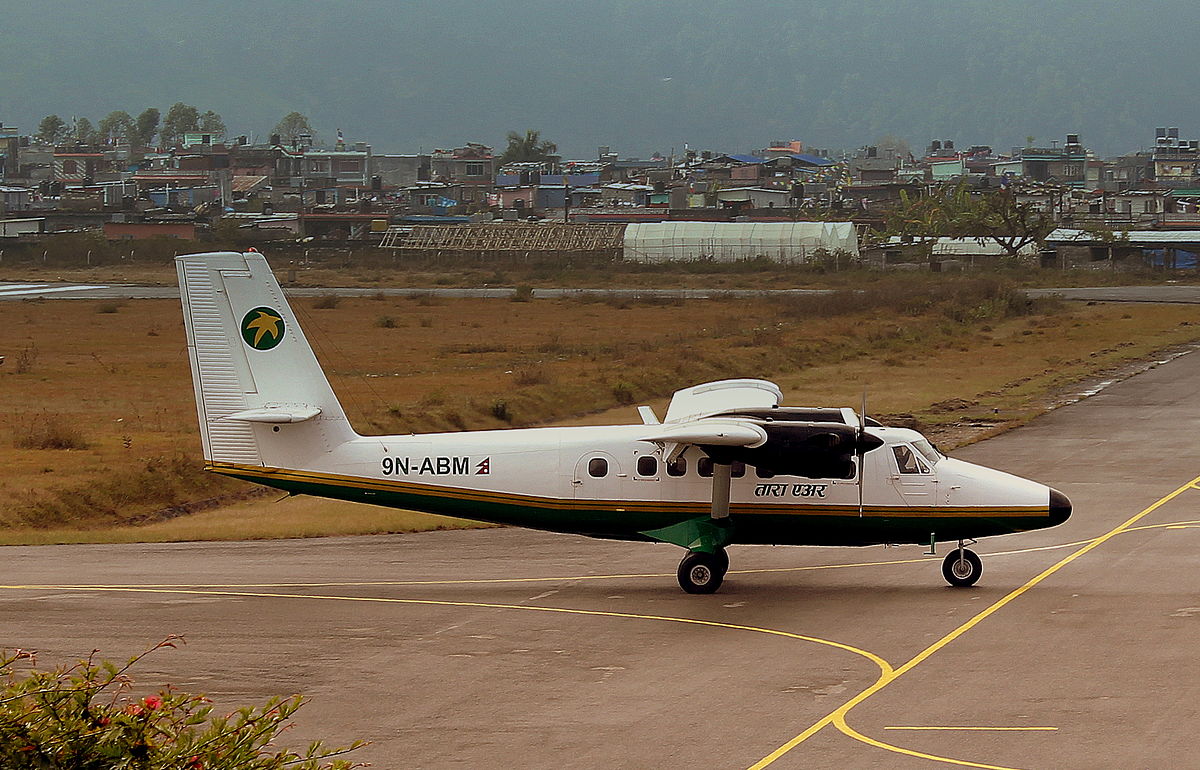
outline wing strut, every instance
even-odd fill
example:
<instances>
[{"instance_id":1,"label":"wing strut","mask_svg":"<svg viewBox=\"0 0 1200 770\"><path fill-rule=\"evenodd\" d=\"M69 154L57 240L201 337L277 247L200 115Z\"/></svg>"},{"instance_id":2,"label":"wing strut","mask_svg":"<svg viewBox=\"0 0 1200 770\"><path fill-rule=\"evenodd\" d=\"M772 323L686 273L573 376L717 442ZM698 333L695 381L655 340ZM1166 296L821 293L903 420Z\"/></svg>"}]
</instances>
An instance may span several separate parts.
<instances>
[{"instance_id":1,"label":"wing strut","mask_svg":"<svg viewBox=\"0 0 1200 770\"><path fill-rule=\"evenodd\" d=\"M730 511L731 475L731 466L727 464L713 463L713 479L711 509L711 518L723 522L728 519Z\"/></svg>"}]
</instances>

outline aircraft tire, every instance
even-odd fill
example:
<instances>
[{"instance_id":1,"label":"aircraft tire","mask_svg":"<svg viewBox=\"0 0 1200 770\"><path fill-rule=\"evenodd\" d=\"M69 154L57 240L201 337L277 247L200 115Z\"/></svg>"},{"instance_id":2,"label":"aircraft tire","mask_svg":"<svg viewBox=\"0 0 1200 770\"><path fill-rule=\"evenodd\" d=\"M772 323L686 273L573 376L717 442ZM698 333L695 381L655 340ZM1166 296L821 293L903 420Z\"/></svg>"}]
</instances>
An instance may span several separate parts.
<instances>
[{"instance_id":1,"label":"aircraft tire","mask_svg":"<svg viewBox=\"0 0 1200 770\"><path fill-rule=\"evenodd\" d=\"M720 571L722 577L727 573L730 561L727 551L723 548L718 548L714 554L719 561Z\"/></svg>"},{"instance_id":2,"label":"aircraft tire","mask_svg":"<svg viewBox=\"0 0 1200 770\"><path fill-rule=\"evenodd\" d=\"M959 587L968 587L974 585L979 579L982 573L982 561L972 550L955 548L948 553L942 564L942 573L947 582L952 586Z\"/></svg>"},{"instance_id":3,"label":"aircraft tire","mask_svg":"<svg viewBox=\"0 0 1200 770\"><path fill-rule=\"evenodd\" d=\"M679 584L685 592L693 594L711 594L716 592L722 583L727 565L727 556L724 560L718 555L699 552L691 552L681 560L677 573Z\"/></svg>"}]
</instances>

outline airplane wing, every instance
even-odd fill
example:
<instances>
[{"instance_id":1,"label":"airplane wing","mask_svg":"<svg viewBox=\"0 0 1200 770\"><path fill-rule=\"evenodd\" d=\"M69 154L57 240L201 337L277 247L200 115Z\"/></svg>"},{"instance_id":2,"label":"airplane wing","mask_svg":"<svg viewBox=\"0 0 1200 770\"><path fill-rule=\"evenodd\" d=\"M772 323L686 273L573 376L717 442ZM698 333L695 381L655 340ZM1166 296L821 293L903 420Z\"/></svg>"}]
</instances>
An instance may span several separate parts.
<instances>
[{"instance_id":1,"label":"airplane wing","mask_svg":"<svg viewBox=\"0 0 1200 770\"><path fill-rule=\"evenodd\" d=\"M689 446L697 447L717 463L726 465L738 462L779 475L791 475L812 478L855 478L856 456L882 446L882 439L861 430L859 417L849 409L840 415L834 410L817 420L791 415L785 410L773 410L778 404L778 388L771 383L759 380L735 380L707 384L675 393L665 422L647 426L642 440L662 444L666 461L673 461ZM745 416L727 416L728 411L744 409L751 413ZM766 407L774 417L762 418L753 413Z\"/></svg>"}]
</instances>

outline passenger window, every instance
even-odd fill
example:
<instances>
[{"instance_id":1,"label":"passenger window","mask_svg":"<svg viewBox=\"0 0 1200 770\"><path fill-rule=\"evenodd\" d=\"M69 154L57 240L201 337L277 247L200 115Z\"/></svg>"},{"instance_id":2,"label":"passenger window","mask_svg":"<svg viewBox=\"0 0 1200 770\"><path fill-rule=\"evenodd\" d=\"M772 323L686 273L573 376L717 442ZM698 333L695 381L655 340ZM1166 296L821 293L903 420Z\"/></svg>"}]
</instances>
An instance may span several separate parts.
<instances>
[{"instance_id":1,"label":"passenger window","mask_svg":"<svg viewBox=\"0 0 1200 770\"><path fill-rule=\"evenodd\" d=\"M595 478L601 478L606 476L608 472L608 463L606 459L597 457L590 460L588 466L588 471L589 475Z\"/></svg>"},{"instance_id":2,"label":"passenger window","mask_svg":"<svg viewBox=\"0 0 1200 770\"><path fill-rule=\"evenodd\" d=\"M906 445L898 445L893 447L893 452L897 461L898 468L902 474L916 474L929 473L928 468L917 458L913 449Z\"/></svg>"},{"instance_id":3,"label":"passenger window","mask_svg":"<svg viewBox=\"0 0 1200 770\"><path fill-rule=\"evenodd\" d=\"M657 475L658 469L658 462L656 458L652 456L640 456L637 461L637 474L640 476L645 476L649 477Z\"/></svg>"},{"instance_id":4,"label":"passenger window","mask_svg":"<svg viewBox=\"0 0 1200 770\"><path fill-rule=\"evenodd\" d=\"M687 459L681 456L666 464L666 469L668 476L675 477L681 477L685 475L687 470Z\"/></svg>"},{"instance_id":5,"label":"passenger window","mask_svg":"<svg viewBox=\"0 0 1200 770\"><path fill-rule=\"evenodd\" d=\"M755 475L760 479L767 479L774 478L776 474L769 470L759 467L755 467Z\"/></svg>"},{"instance_id":6,"label":"passenger window","mask_svg":"<svg viewBox=\"0 0 1200 770\"><path fill-rule=\"evenodd\" d=\"M744 477L746 473L746 466L744 462L736 461L731 464L731 477L736 478Z\"/></svg>"},{"instance_id":7,"label":"passenger window","mask_svg":"<svg viewBox=\"0 0 1200 770\"><path fill-rule=\"evenodd\" d=\"M705 456L698 459L697 464L697 471L700 476L705 477L712 477L714 473L713 468L713 460L709 457Z\"/></svg>"}]
</instances>

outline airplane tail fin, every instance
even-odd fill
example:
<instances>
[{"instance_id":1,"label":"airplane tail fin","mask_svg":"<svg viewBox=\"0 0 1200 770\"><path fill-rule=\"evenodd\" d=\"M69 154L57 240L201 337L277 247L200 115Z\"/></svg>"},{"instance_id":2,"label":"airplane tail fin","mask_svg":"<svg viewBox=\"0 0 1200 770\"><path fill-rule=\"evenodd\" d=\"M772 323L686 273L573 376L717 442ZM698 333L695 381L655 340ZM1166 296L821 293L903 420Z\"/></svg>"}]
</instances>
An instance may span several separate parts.
<instances>
[{"instance_id":1,"label":"airplane tail fin","mask_svg":"<svg viewBox=\"0 0 1200 770\"><path fill-rule=\"evenodd\" d=\"M210 464L302 468L332 448L356 437L314 354L263 255L256 253L217 252L176 257L187 339L205 460Z\"/></svg>"}]
</instances>

